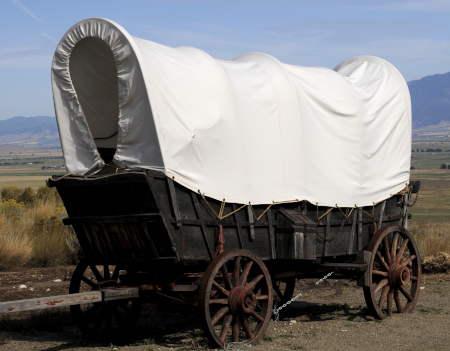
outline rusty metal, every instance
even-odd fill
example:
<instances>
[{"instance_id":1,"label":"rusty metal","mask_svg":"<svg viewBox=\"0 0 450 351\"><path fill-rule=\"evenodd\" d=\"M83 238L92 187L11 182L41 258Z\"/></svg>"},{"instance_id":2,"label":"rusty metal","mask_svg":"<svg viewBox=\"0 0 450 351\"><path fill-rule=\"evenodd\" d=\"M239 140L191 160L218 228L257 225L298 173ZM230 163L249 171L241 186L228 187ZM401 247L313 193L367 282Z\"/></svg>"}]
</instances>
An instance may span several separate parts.
<instances>
[{"instance_id":1,"label":"rusty metal","mask_svg":"<svg viewBox=\"0 0 450 351\"><path fill-rule=\"evenodd\" d=\"M216 228L215 233L215 251L214 255L215 257L223 252L223 246L225 242L225 239L223 235L223 229L222 225L218 225Z\"/></svg>"},{"instance_id":2,"label":"rusty metal","mask_svg":"<svg viewBox=\"0 0 450 351\"><path fill-rule=\"evenodd\" d=\"M198 305L190 302L186 300L182 299L184 300L178 299L172 296L166 295L160 292L156 292L156 294L160 295L167 298L180 302L188 304L193 306L198 307Z\"/></svg>"},{"instance_id":3,"label":"rusty metal","mask_svg":"<svg viewBox=\"0 0 450 351\"><path fill-rule=\"evenodd\" d=\"M363 287L366 302L369 309L376 318L383 319L387 316L392 316L394 309L394 301L398 313L409 313L413 312L418 301L421 283L421 264L419 252L414 238L404 227L397 225L392 225L381 228L375 232L368 246L367 251L372 252L372 257L369 263L369 285ZM403 255L407 247L409 254L408 258L403 259ZM400 292L406 299L406 303L402 304L400 297ZM384 313L383 308L387 301L387 315ZM411 267L407 264L410 263Z\"/></svg>"},{"instance_id":4,"label":"rusty metal","mask_svg":"<svg viewBox=\"0 0 450 351\"><path fill-rule=\"evenodd\" d=\"M231 330L231 340L238 340L240 327L246 336L245 344L255 345L265 333L271 318L273 299L272 281L268 269L260 258L249 250L237 249L232 249L219 254L208 267L201 282L199 293L199 308L203 329L210 342L222 348L227 340L227 334ZM251 327L246 320L251 317L258 323ZM219 329L216 325L223 319L222 327ZM258 303L262 310L255 310ZM246 266L241 268L241 262ZM228 271L233 272L231 276ZM219 281L224 281L221 285Z\"/></svg>"}]
</instances>

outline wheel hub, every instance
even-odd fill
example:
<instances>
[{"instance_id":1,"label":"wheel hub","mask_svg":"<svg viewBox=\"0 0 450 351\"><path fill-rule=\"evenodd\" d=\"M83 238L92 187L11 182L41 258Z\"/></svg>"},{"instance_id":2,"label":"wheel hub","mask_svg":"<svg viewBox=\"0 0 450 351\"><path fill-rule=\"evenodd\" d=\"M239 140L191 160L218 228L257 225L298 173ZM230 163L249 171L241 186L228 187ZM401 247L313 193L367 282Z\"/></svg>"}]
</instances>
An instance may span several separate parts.
<instances>
[{"instance_id":1,"label":"wheel hub","mask_svg":"<svg viewBox=\"0 0 450 351\"><path fill-rule=\"evenodd\" d=\"M228 298L229 304L231 311L235 314L247 313L251 313L255 308L257 303L256 296L252 291L247 289L241 286L239 287L233 288Z\"/></svg>"},{"instance_id":2,"label":"wheel hub","mask_svg":"<svg viewBox=\"0 0 450 351\"><path fill-rule=\"evenodd\" d=\"M391 285L406 285L409 283L410 279L410 273L407 267L404 267L400 265L395 265L391 267L390 266L389 278Z\"/></svg>"}]
</instances>

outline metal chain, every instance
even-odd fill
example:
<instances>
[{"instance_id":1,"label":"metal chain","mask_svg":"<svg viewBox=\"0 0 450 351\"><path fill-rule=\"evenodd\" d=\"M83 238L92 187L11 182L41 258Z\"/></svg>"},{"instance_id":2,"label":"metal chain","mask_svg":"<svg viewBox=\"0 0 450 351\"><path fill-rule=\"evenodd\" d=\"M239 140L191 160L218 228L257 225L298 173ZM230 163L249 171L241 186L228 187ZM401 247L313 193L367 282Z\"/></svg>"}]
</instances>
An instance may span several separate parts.
<instances>
[{"instance_id":1,"label":"metal chain","mask_svg":"<svg viewBox=\"0 0 450 351\"><path fill-rule=\"evenodd\" d=\"M408 207L413 207L415 204L418 198L419 194L419 192L417 192L416 195L415 199L413 203L414 204L409 205L411 204L408 204Z\"/></svg>"},{"instance_id":2,"label":"metal chain","mask_svg":"<svg viewBox=\"0 0 450 351\"><path fill-rule=\"evenodd\" d=\"M304 291L300 293L294 297L289 301L288 301L280 307L279 308L275 307L272 311L274 315L277 322L279 321L279 312L284 308L305 294L310 290L324 281L331 276L334 272L335 271L332 271L316 282Z\"/></svg>"},{"instance_id":3,"label":"metal chain","mask_svg":"<svg viewBox=\"0 0 450 351\"><path fill-rule=\"evenodd\" d=\"M344 216L339 229L334 235L333 237L329 238L325 238L321 237L317 232L316 234L318 238L318 241L324 243L329 241L330 242L336 238L337 236L342 230L348 217L349 213L349 209L347 208L345 216Z\"/></svg>"}]
</instances>

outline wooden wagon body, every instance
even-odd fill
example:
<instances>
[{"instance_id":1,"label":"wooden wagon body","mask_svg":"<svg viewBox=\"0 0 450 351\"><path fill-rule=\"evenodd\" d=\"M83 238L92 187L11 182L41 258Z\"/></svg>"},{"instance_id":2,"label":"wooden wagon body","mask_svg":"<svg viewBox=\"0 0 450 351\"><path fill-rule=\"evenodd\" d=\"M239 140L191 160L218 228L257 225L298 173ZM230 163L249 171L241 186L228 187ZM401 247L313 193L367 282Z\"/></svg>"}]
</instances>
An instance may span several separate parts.
<instances>
[{"instance_id":1,"label":"wooden wagon body","mask_svg":"<svg viewBox=\"0 0 450 351\"><path fill-rule=\"evenodd\" d=\"M352 210L340 231L344 215L338 208L331 210L305 202L297 202L274 204L267 209L268 205L248 206L236 212L241 205L226 203L222 211L224 215L234 213L221 220L215 215L220 212L222 203L212 199L204 201L201 195L183 187L161 173L150 171L137 171L94 176L84 176L53 177L49 184L58 188L69 216L63 223L73 226L83 251L84 259L99 264L129 264L133 265L147 263L197 266L202 267L215 257L218 226L222 226L224 240L223 249L246 249L255 253L263 260L273 260L298 259L299 268L307 260L318 264L329 261L332 257L353 255L367 247L374 225L379 228L384 225L405 225L408 216L405 198L410 193L394 196L376 205ZM301 228L295 231L303 234L297 243L300 248L308 247L297 254L290 253L289 240L294 240L294 224L289 222L291 209L309 225L306 231ZM285 252L282 246L286 241ZM302 222L296 218L291 221Z\"/></svg>"}]
</instances>

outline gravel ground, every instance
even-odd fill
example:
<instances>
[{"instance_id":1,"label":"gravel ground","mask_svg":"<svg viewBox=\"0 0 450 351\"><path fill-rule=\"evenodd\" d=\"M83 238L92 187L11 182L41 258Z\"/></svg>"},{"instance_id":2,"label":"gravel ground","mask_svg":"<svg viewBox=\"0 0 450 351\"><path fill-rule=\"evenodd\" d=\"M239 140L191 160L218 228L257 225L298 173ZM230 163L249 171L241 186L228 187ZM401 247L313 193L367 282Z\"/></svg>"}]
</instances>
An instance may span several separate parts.
<instances>
[{"instance_id":1,"label":"gravel ground","mask_svg":"<svg viewBox=\"0 0 450 351\"><path fill-rule=\"evenodd\" d=\"M423 287L415 313L402 315L397 314L383 321L374 320L366 311L362 289L345 281L330 281L282 311L281 322L271 322L263 340L256 347L236 346L233 350L384 350L388 348L396 350L450 350L450 337L448 331L450 318L450 275L426 275L423 280ZM144 351L191 350L209 350L209 345L200 329L195 307L185 305L168 303L168 304L146 304L139 321L130 340L119 345L106 344L100 345L90 343L84 339L72 323L69 311L65 309L48 310L37 313L24 313L0 317L0 350L20 351L25 350L40 350L51 351L64 350L97 351L116 350ZM18 272L0 273L0 301L66 293L68 286L68 274L73 268L68 266L62 268L25 270ZM296 292L304 290L312 281L301 281L296 284ZM27 284L27 289L17 290L20 284Z\"/></svg>"}]
</instances>

